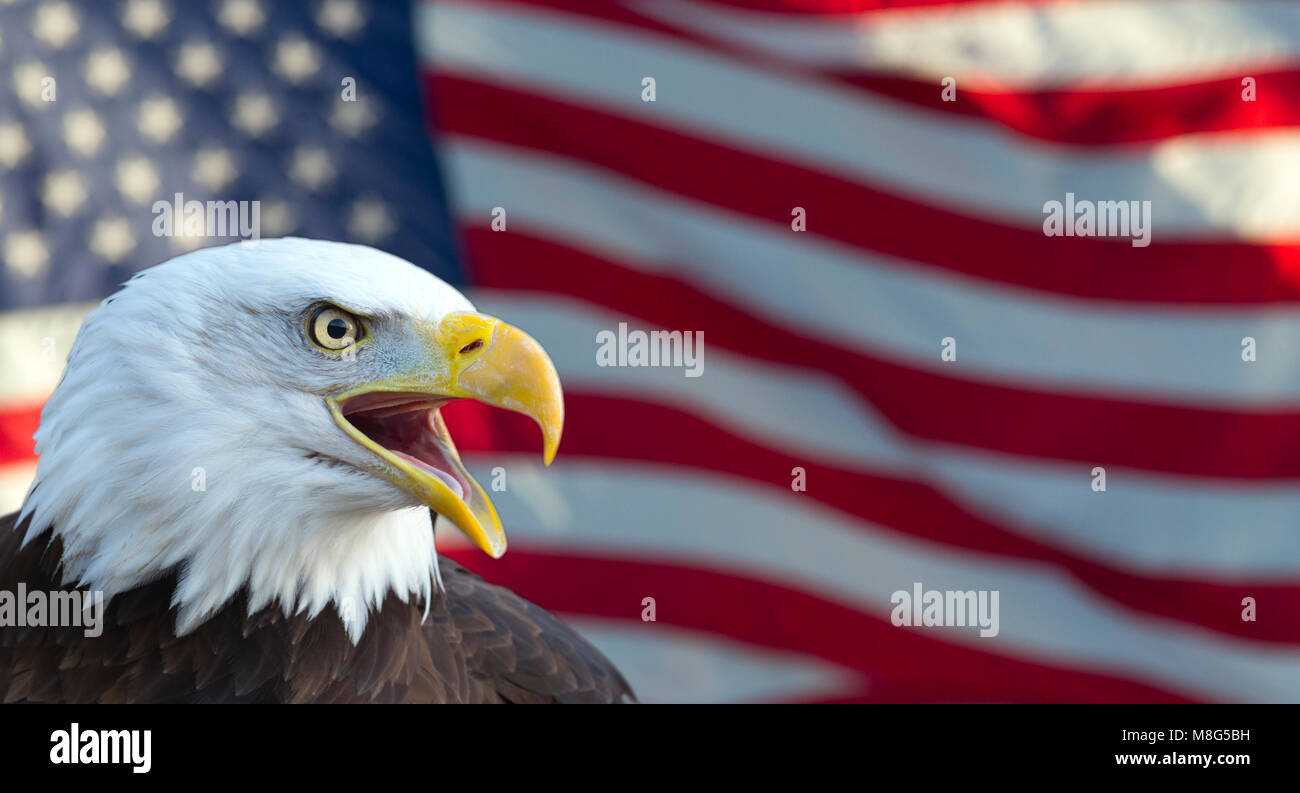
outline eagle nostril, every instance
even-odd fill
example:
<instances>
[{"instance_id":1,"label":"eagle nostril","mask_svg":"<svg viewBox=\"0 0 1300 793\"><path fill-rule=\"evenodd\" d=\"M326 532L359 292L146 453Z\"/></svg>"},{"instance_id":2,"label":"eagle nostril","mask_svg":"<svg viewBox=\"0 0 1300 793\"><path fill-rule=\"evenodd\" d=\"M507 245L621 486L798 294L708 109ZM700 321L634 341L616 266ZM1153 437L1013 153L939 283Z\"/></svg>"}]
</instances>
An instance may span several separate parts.
<instances>
[{"instance_id":1,"label":"eagle nostril","mask_svg":"<svg viewBox=\"0 0 1300 793\"><path fill-rule=\"evenodd\" d=\"M460 354L467 354L482 347L484 343L482 339L476 339L460 349Z\"/></svg>"}]
</instances>

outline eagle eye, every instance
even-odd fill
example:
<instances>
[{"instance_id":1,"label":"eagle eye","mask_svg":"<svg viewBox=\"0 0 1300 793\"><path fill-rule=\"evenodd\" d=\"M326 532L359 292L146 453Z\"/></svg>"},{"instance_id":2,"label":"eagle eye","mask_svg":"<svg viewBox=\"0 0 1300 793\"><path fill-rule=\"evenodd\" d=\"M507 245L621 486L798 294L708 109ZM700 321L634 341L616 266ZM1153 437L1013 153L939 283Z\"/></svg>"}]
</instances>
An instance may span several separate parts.
<instances>
[{"instance_id":1,"label":"eagle eye","mask_svg":"<svg viewBox=\"0 0 1300 793\"><path fill-rule=\"evenodd\" d=\"M355 316L334 306L325 305L316 309L311 315L307 324L309 336L312 342L325 350L335 352L346 350L361 340L365 336L364 324Z\"/></svg>"}]
</instances>

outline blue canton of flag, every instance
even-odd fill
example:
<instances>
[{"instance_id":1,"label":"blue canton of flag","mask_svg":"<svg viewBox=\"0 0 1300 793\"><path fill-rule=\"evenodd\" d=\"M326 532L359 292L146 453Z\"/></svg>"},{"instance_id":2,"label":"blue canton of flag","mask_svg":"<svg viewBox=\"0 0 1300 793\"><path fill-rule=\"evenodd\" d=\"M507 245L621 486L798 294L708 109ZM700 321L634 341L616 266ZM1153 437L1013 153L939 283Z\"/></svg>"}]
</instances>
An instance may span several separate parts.
<instances>
[{"instance_id":1,"label":"blue canton of flag","mask_svg":"<svg viewBox=\"0 0 1300 793\"><path fill-rule=\"evenodd\" d=\"M203 4L202 13L167 0L0 3L0 232L0 310L101 298L133 273L197 246L232 243L238 230L228 228L226 236L185 235L178 218L175 235L157 236L155 202L257 201L261 237L300 236L374 244L458 282L438 172L423 118L408 4L332 0L306 4L224 0Z\"/></svg>"}]
</instances>

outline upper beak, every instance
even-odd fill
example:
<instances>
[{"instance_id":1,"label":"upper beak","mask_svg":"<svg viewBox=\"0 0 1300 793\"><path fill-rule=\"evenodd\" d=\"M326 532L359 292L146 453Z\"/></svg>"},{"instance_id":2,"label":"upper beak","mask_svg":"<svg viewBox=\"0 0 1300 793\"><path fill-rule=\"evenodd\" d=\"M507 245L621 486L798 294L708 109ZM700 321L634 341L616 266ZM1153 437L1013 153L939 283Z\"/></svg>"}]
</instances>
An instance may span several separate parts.
<instances>
[{"instance_id":1,"label":"upper beak","mask_svg":"<svg viewBox=\"0 0 1300 793\"><path fill-rule=\"evenodd\" d=\"M481 549L496 559L506 551L506 538L499 518L486 493L464 467L437 408L449 398L466 398L529 415L543 430L543 461L549 466L557 451L563 426L563 399L557 371L543 348L527 334L498 319L477 313L454 313L435 325L420 325L424 359L417 366L385 380L366 383L327 398L327 404L338 426L381 458L380 473L460 528ZM427 411L427 435L419 440L425 454L432 448L455 475L454 480L468 484L462 497L440 477L410 456L376 442L349 422L349 400L369 394L372 405L384 393L412 396L408 402ZM402 410L401 406L389 409L389 413Z\"/></svg>"}]
</instances>

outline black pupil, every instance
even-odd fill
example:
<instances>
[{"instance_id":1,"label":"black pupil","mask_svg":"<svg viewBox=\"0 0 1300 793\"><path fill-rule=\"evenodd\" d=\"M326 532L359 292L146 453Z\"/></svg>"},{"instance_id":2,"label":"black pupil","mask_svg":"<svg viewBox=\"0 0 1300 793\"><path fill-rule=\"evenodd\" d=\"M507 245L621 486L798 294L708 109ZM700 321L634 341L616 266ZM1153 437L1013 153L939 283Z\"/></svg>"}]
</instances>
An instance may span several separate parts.
<instances>
[{"instance_id":1,"label":"black pupil","mask_svg":"<svg viewBox=\"0 0 1300 793\"><path fill-rule=\"evenodd\" d=\"M348 333L348 323L342 319L336 318L329 321L327 325L327 333L333 339L341 339Z\"/></svg>"}]
</instances>

